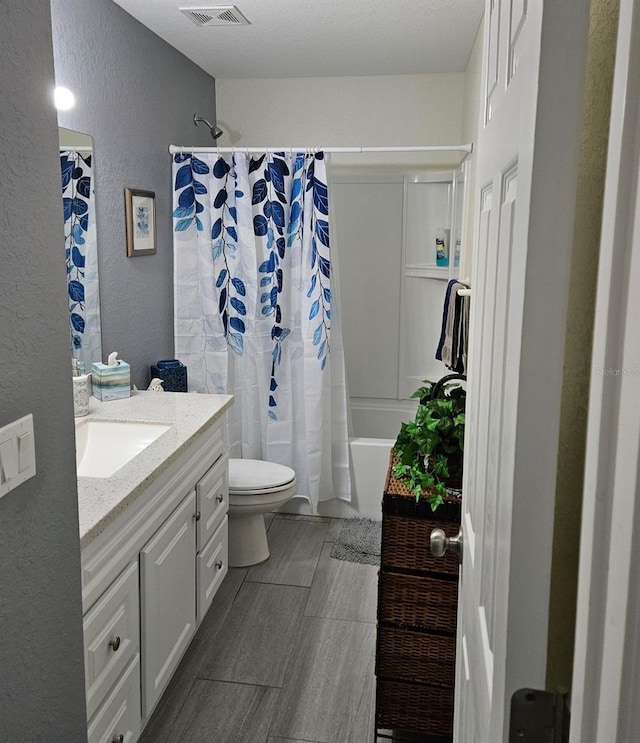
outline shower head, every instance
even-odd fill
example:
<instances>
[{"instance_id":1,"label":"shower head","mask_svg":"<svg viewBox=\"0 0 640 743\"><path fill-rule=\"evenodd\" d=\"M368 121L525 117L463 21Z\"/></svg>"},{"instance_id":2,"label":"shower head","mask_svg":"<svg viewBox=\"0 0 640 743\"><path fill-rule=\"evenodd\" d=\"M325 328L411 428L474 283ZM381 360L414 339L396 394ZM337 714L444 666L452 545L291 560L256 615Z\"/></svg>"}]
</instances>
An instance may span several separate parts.
<instances>
[{"instance_id":1,"label":"shower head","mask_svg":"<svg viewBox=\"0 0 640 743\"><path fill-rule=\"evenodd\" d=\"M223 134L223 130L219 129L216 125L212 125L209 121L199 116L195 113L193 119L194 123L196 126L200 123L203 123L209 127L212 138L216 140Z\"/></svg>"}]
</instances>

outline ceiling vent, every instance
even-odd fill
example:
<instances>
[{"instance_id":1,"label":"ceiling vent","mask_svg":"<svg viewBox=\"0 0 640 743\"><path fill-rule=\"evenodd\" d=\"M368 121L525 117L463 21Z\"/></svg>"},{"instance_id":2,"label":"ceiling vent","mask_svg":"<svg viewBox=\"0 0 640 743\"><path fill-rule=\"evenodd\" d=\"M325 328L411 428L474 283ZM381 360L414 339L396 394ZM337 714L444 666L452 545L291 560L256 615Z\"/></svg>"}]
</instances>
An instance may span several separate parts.
<instances>
[{"instance_id":1,"label":"ceiling vent","mask_svg":"<svg viewBox=\"0 0 640 743\"><path fill-rule=\"evenodd\" d=\"M250 25L248 19L233 5L217 5L219 6L197 7L180 7L179 10L192 20L197 26L231 26Z\"/></svg>"}]
</instances>

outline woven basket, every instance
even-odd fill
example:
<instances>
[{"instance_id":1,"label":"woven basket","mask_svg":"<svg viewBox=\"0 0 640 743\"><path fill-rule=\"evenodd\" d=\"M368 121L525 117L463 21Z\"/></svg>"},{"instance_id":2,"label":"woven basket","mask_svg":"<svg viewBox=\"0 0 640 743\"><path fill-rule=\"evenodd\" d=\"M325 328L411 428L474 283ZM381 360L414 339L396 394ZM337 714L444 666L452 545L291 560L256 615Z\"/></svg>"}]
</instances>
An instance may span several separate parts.
<instances>
[{"instance_id":1,"label":"woven basket","mask_svg":"<svg viewBox=\"0 0 640 743\"><path fill-rule=\"evenodd\" d=\"M381 570L379 577L378 621L397 624L407 627L419 627L453 633L456 631L457 609L458 581L433 579L427 577L392 573Z\"/></svg>"},{"instance_id":2,"label":"woven basket","mask_svg":"<svg viewBox=\"0 0 640 743\"><path fill-rule=\"evenodd\" d=\"M453 494L444 495L444 502L433 511L426 498L421 497L417 501L414 494L408 487L405 481L396 479L393 475L393 468L399 460L392 450L384 489L383 508L384 513L430 519L434 521L447 521L460 523L461 517L461 497Z\"/></svg>"},{"instance_id":3,"label":"woven basket","mask_svg":"<svg viewBox=\"0 0 640 743\"><path fill-rule=\"evenodd\" d=\"M454 687L456 647L455 636L442 636L429 633L413 631L384 626L378 628L378 639L376 663L376 676L421 683L427 679L435 685Z\"/></svg>"},{"instance_id":4,"label":"woven basket","mask_svg":"<svg viewBox=\"0 0 640 743\"><path fill-rule=\"evenodd\" d=\"M449 553L439 559L431 554L429 545L430 535L433 529L442 528L448 536L455 536L458 530L458 524L454 522L444 522L433 519L400 516L383 513L383 532L381 558L381 564L385 567L429 572L457 576L459 571L459 561L456 555Z\"/></svg>"},{"instance_id":5,"label":"woven basket","mask_svg":"<svg viewBox=\"0 0 640 743\"><path fill-rule=\"evenodd\" d=\"M376 723L378 728L408 730L432 735L450 737L453 733L453 715L454 693L453 688L414 684L394 680L378 679L377 690L377 716Z\"/></svg>"}]
</instances>

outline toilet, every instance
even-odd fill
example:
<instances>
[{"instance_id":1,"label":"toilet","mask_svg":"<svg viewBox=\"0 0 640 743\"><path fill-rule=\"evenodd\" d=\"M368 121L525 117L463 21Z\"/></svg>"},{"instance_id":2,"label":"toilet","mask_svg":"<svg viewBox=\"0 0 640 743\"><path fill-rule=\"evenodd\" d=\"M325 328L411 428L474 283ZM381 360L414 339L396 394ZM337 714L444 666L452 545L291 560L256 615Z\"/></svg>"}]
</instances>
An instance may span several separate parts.
<instances>
[{"instance_id":1,"label":"toilet","mask_svg":"<svg viewBox=\"0 0 640 743\"><path fill-rule=\"evenodd\" d=\"M228 528L229 550L228 562L231 567L244 567L257 564L266 560L270 556L264 519L264 514L277 509L293 497L296 483L294 470L286 466L270 462L250 459L229 459L229 519Z\"/></svg>"}]
</instances>

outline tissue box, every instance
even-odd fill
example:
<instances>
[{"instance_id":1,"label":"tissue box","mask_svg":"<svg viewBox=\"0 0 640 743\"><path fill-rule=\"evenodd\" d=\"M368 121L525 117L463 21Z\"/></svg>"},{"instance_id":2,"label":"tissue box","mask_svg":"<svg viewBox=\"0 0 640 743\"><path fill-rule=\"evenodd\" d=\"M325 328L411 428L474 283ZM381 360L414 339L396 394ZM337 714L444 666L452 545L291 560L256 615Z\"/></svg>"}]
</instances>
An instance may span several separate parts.
<instances>
[{"instance_id":1,"label":"tissue box","mask_svg":"<svg viewBox=\"0 0 640 743\"><path fill-rule=\"evenodd\" d=\"M92 392L93 396L102 401L108 401L130 397L130 364L120 360L117 365L111 366L100 363L93 363L91 368L92 382Z\"/></svg>"}]
</instances>

